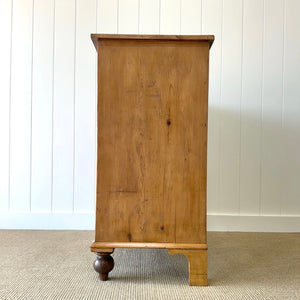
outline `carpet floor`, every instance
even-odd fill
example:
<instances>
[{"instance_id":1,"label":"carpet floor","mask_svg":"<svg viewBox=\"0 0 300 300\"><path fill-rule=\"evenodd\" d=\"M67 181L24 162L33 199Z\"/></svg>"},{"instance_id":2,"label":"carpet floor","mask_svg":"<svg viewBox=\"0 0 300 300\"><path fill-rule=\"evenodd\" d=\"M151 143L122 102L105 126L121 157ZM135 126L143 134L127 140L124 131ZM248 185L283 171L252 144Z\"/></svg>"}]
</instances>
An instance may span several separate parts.
<instances>
[{"instance_id":1,"label":"carpet floor","mask_svg":"<svg viewBox=\"0 0 300 300\"><path fill-rule=\"evenodd\" d=\"M95 255L88 250L94 235L94 231L29 231L1 230L0 235L0 299L103 299L107 300L130 299L162 299L166 300L181 299L300 299L300 233L287 234L267 233L242 233L208 232L208 287L192 287L188 285L188 261L183 255L170 256L166 250L142 249L116 249L113 255L115 262L115 268L110 274L110 280L106 282L99 281L97 274L93 269L92 265Z\"/></svg>"}]
</instances>

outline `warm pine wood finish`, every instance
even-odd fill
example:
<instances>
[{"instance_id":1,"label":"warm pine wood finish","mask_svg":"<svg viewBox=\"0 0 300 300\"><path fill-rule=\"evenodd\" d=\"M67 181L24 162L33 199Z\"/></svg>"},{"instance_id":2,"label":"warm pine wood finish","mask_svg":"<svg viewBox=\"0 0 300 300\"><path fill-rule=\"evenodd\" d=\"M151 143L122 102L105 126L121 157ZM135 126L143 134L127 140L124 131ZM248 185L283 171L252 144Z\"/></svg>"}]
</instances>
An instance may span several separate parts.
<instances>
[{"instance_id":1,"label":"warm pine wood finish","mask_svg":"<svg viewBox=\"0 0 300 300\"><path fill-rule=\"evenodd\" d=\"M169 244L169 249L176 249L176 245L185 245L184 249L203 249L206 245L206 186L208 67L209 48L213 40L213 36L159 36L125 35L91 35L98 51L98 149L96 227L95 241L91 246L92 251L105 248L116 248L118 244L125 246L131 244L140 247L157 244L162 248Z\"/></svg>"},{"instance_id":2,"label":"warm pine wood finish","mask_svg":"<svg viewBox=\"0 0 300 300\"><path fill-rule=\"evenodd\" d=\"M115 39L122 40L122 39L137 40L183 40L206 41L210 44L208 45L211 46L214 40L214 36L212 35L204 35L198 36L200 35L147 35L129 34L131 35L123 34L91 34L91 38L97 50L97 43L99 39Z\"/></svg>"},{"instance_id":3,"label":"warm pine wood finish","mask_svg":"<svg viewBox=\"0 0 300 300\"><path fill-rule=\"evenodd\" d=\"M172 255L178 254L182 254L186 256L189 262L189 284L195 286L206 286L207 284L207 250L194 250L170 249L169 252Z\"/></svg>"},{"instance_id":4,"label":"warm pine wood finish","mask_svg":"<svg viewBox=\"0 0 300 300\"><path fill-rule=\"evenodd\" d=\"M205 216L206 206L206 146L207 124L207 100L207 80L197 81L193 78L205 78L208 73L208 61L204 53L208 53L208 43L167 41L99 40L99 58L98 67L99 71L98 136L98 162L97 193L98 202L96 228L96 241L141 242L206 243L206 220Z\"/></svg>"},{"instance_id":5,"label":"warm pine wood finish","mask_svg":"<svg viewBox=\"0 0 300 300\"><path fill-rule=\"evenodd\" d=\"M93 242L90 247L93 252L103 252L105 248L108 253L111 249L112 252L114 248L151 248L156 249L154 248L161 249L185 249L206 250L207 248L207 244L192 244L170 243L152 243L130 242Z\"/></svg>"}]
</instances>

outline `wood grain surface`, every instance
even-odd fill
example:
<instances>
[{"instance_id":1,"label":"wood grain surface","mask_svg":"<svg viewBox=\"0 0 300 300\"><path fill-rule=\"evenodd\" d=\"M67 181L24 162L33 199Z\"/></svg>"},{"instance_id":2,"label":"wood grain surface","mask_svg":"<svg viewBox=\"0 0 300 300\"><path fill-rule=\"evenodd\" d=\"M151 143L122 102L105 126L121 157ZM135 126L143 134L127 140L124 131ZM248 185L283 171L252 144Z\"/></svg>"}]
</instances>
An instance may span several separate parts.
<instances>
[{"instance_id":1,"label":"wood grain surface","mask_svg":"<svg viewBox=\"0 0 300 300\"><path fill-rule=\"evenodd\" d=\"M206 286L207 284L207 250L184 250L170 249L168 254L174 255L178 254L182 254L186 256L189 262L189 284L193 286Z\"/></svg>"},{"instance_id":2,"label":"wood grain surface","mask_svg":"<svg viewBox=\"0 0 300 300\"><path fill-rule=\"evenodd\" d=\"M91 245L91 251L94 252L112 252L114 248L130 248L134 249L141 248L164 249L169 249L182 250L180 249L189 250L207 250L207 244L197 244L185 243L187 244L179 243L161 243L157 242L153 243L129 242L96 242L94 241Z\"/></svg>"},{"instance_id":3,"label":"wood grain surface","mask_svg":"<svg viewBox=\"0 0 300 300\"><path fill-rule=\"evenodd\" d=\"M206 167L207 125L208 61L209 41L138 40L98 39L98 156L97 181L96 242L195 243L206 244Z\"/></svg>"},{"instance_id":4,"label":"wood grain surface","mask_svg":"<svg viewBox=\"0 0 300 300\"><path fill-rule=\"evenodd\" d=\"M120 40L124 39L131 40L178 40L201 41L208 42L210 46L213 44L214 39L214 35L160 35L140 34L91 34L91 38L96 48L97 48L97 43L99 39L115 39Z\"/></svg>"}]
</instances>

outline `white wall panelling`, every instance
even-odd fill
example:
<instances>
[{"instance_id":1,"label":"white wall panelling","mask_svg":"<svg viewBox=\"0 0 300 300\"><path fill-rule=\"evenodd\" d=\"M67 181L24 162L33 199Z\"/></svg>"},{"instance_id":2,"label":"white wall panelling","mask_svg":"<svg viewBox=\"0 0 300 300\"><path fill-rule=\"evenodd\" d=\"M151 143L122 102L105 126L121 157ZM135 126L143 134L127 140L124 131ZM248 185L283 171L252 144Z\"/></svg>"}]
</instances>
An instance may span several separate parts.
<instances>
[{"instance_id":1,"label":"white wall panelling","mask_svg":"<svg viewBox=\"0 0 300 300\"><path fill-rule=\"evenodd\" d=\"M0 210L8 210L9 206L9 160L10 138L10 81L11 77L10 73L11 53L11 40L12 8L12 4L11 0L4 0L0 2L0 36L2 36L0 62L0 108L0 139L1 143L0 150Z\"/></svg>"},{"instance_id":2,"label":"white wall panelling","mask_svg":"<svg viewBox=\"0 0 300 300\"><path fill-rule=\"evenodd\" d=\"M139 30L139 0L119 0L118 19L118 33L122 34L127 33L129 32L133 34L137 34Z\"/></svg>"},{"instance_id":3,"label":"white wall panelling","mask_svg":"<svg viewBox=\"0 0 300 300\"><path fill-rule=\"evenodd\" d=\"M213 46L210 51L209 96L208 131L208 138L207 177L207 197L209 200L207 204L208 211L215 213L219 211L219 197L220 171L219 166L220 150L219 146L220 134L220 118L221 114L220 109L221 85L222 63L222 32L223 14L222 12L223 4L221 0L202 0L202 32L207 33L212 32L215 36L215 40Z\"/></svg>"},{"instance_id":4,"label":"white wall panelling","mask_svg":"<svg viewBox=\"0 0 300 300\"><path fill-rule=\"evenodd\" d=\"M281 202L281 214L299 214L300 200L300 124L300 77L299 73L300 65L300 20L299 16L300 6L300 1L295 0L286 1L285 12L284 41L283 82L282 117L282 154L282 169L281 169L283 180L281 184L282 193Z\"/></svg>"},{"instance_id":5,"label":"white wall panelling","mask_svg":"<svg viewBox=\"0 0 300 300\"><path fill-rule=\"evenodd\" d=\"M219 145L220 149L219 156L220 169L219 196L219 210L225 213L239 213L239 173L240 151L240 130L241 96L241 88L242 82L241 78L242 68L242 50L243 40L242 36L243 26L243 2L238 0L223 1L222 44L222 63L220 105L220 112L219 116L220 120L220 138Z\"/></svg>"},{"instance_id":6,"label":"white wall panelling","mask_svg":"<svg viewBox=\"0 0 300 300\"><path fill-rule=\"evenodd\" d=\"M160 0L140 0L139 3L139 33L142 34L159 34L160 26Z\"/></svg>"},{"instance_id":7,"label":"white wall panelling","mask_svg":"<svg viewBox=\"0 0 300 300\"><path fill-rule=\"evenodd\" d=\"M181 5L182 1L180 0L161 0L160 3L160 34L180 34L181 16Z\"/></svg>"},{"instance_id":8,"label":"white wall panelling","mask_svg":"<svg viewBox=\"0 0 300 300\"><path fill-rule=\"evenodd\" d=\"M210 54L210 68L208 146L208 228L212 230L299 231L300 214L300 23L298 15L300 4L298 0L109 0L1 0L0 5L0 31L2 44L0 50L0 140L0 228L48 229L93 229L94 219L96 144L96 52L88 36L93 32L105 33L176 34L214 34L216 39Z\"/></svg>"},{"instance_id":9,"label":"white wall panelling","mask_svg":"<svg viewBox=\"0 0 300 300\"><path fill-rule=\"evenodd\" d=\"M191 35L192 34L198 35L201 34L202 30L202 0L185 0L183 1L181 0L181 15L180 20L181 24L180 29L180 33L184 35L185 34Z\"/></svg>"},{"instance_id":10,"label":"white wall panelling","mask_svg":"<svg viewBox=\"0 0 300 300\"><path fill-rule=\"evenodd\" d=\"M75 98L75 81L76 38L76 2L72 0L65 0L61 1L55 1L54 26L54 80L53 109L53 159L52 157L53 169L52 177L53 184L52 207L53 211L72 211L74 207L74 128L75 122L74 118Z\"/></svg>"},{"instance_id":11,"label":"white wall panelling","mask_svg":"<svg viewBox=\"0 0 300 300\"><path fill-rule=\"evenodd\" d=\"M33 0L25 0L23 1L13 1L12 24L12 50L11 64L10 115L10 176L9 180L10 184L9 203L9 209L13 211L30 211L31 203L31 133L32 87L32 47L33 41L32 37L33 29ZM8 26L7 30L11 29Z\"/></svg>"},{"instance_id":12,"label":"white wall panelling","mask_svg":"<svg viewBox=\"0 0 300 300\"><path fill-rule=\"evenodd\" d=\"M97 3L97 31L103 33L117 33L118 29L118 22L119 0L109 0L111 1L103 0L98 0Z\"/></svg>"},{"instance_id":13,"label":"white wall panelling","mask_svg":"<svg viewBox=\"0 0 300 300\"><path fill-rule=\"evenodd\" d=\"M54 4L54 0L35 0L34 4L33 33L32 86L32 128L31 173L31 211L47 211L51 210L52 183L52 111L53 89L53 48Z\"/></svg>"},{"instance_id":14,"label":"white wall panelling","mask_svg":"<svg viewBox=\"0 0 300 300\"><path fill-rule=\"evenodd\" d=\"M76 20L75 71L75 109L74 120L75 124L74 160L74 210L82 212L87 211L92 211L94 208L94 196L96 192L95 185L95 169L96 161L95 157L96 139L96 83L95 78L96 70L95 63L96 55L94 46L90 41L90 33L96 30L96 0L77 0L76 11Z\"/></svg>"},{"instance_id":15,"label":"white wall panelling","mask_svg":"<svg viewBox=\"0 0 300 300\"><path fill-rule=\"evenodd\" d=\"M262 136L261 153L261 213L268 214L280 214L280 206L283 195L281 180L283 180L281 171L282 167L282 134L281 135L282 126L283 80L284 19L285 10L284 5L284 1L278 0L265 0L264 13L264 32L263 55L263 80L262 107L262 123L261 132Z\"/></svg>"},{"instance_id":16,"label":"white wall panelling","mask_svg":"<svg viewBox=\"0 0 300 300\"><path fill-rule=\"evenodd\" d=\"M240 121L240 158L239 175L240 179L239 196L239 213L244 214L260 214L260 183L261 149L261 127L262 105L262 83L263 67L262 63L263 53L264 13L263 1L259 0L245 0L243 10L243 32L242 55L242 81Z\"/></svg>"}]
</instances>

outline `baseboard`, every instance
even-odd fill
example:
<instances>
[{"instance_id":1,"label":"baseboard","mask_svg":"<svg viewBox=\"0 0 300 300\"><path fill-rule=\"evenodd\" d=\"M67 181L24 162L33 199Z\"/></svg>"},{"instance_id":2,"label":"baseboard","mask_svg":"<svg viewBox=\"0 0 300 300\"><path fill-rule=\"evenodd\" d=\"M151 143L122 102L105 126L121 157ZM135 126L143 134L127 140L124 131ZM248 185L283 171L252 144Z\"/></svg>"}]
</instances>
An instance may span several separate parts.
<instances>
[{"instance_id":1,"label":"baseboard","mask_svg":"<svg viewBox=\"0 0 300 300\"><path fill-rule=\"evenodd\" d=\"M267 215L258 216L256 215L236 215L214 214L208 214L207 225L209 231L230 231L253 232L300 232L300 215L271 216Z\"/></svg>"},{"instance_id":2,"label":"baseboard","mask_svg":"<svg viewBox=\"0 0 300 300\"><path fill-rule=\"evenodd\" d=\"M29 213L19 212L0 212L0 229L20 229L43 230L94 230L95 217L93 212L79 213L57 212L53 213L47 212L33 212ZM300 232L300 215L290 216L261 216L212 214L208 214L208 231L231 231L254 232Z\"/></svg>"},{"instance_id":3,"label":"baseboard","mask_svg":"<svg viewBox=\"0 0 300 300\"><path fill-rule=\"evenodd\" d=\"M95 217L93 212L81 213L57 212L31 212L26 213L22 212L0 212L0 229L19 229L42 230L94 230L95 222Z\"/></svg>"}]
</instances>

